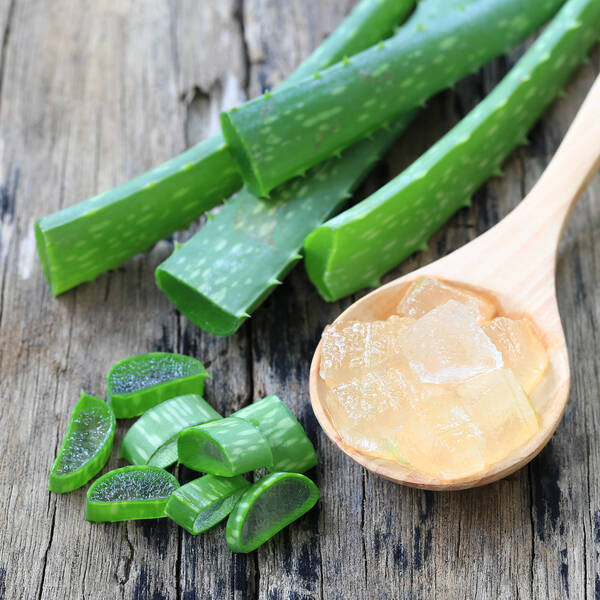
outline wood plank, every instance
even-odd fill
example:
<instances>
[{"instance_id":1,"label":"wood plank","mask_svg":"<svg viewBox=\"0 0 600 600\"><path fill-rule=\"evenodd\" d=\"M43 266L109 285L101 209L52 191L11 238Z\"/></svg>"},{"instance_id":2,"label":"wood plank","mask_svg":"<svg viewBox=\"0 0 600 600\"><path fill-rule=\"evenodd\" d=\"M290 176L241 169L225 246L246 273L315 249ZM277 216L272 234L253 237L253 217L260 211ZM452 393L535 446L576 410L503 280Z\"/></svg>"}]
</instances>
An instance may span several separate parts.
<instances>
[{"instance_id":1,"label":"wood plank","mask_svg":"<svg viewBox=\"0 0 600 600\"><path fill-rule=\"evenodd\" d=\"M0 598L293 598L600 598L600 409L597 400L600 259L598 243L600 178L596 178L572 216L559 256L558 291L572 361L573 389L565 418L552 442L527 469L486 488L451 494L437 494L398 487L364 472L324 438L310 410L306 385L309 361L321 331L352 299L328 305L319 299L300 267L236 335L222 340L205 334L179 316L153 284L153 268L172 251L172 241L160 242L147 257L136 257L118 270L53 300L49 295L34 253L31 220L112 186L161 162L214 131L219 110L278 83L345 15L355 0L324 3L313 0L221 0L217 3L158 0L150 5L136 0L100 0L94 3L24 1L0 3L0 346L0 584ZM192 537L168 521L98 525L84 521L84 490L60 497L47 492L47 474L80 389L103 396L103 375L115 359L150 350L180 351L203 359L214 378L207 386L206 399L225 414L269 393L278 393L296 412L319 451L320 465L309 474L323 490L319 507L250 556L234 555L225 547L222 526L203 536ZM495 179L476 194L472 208L462 210L431 241L430 250L403 263L388 279L447 253L492 225L515 205L539 176L600 68L600 51L596 48L590 65L581 69L568 88L568 97L555 104L531 135L532 143L508 159L505 178ZM360 190L363 197L408 164L492 87L515 59L517 52L435 99L418 122ZM196 476L183 468L178 473L183 482ZM185 240L202 222L174 237ZM130 422L119 424L117 446ZM123 464L114 456L106 469Z\"/></svg>"}]
</instances>

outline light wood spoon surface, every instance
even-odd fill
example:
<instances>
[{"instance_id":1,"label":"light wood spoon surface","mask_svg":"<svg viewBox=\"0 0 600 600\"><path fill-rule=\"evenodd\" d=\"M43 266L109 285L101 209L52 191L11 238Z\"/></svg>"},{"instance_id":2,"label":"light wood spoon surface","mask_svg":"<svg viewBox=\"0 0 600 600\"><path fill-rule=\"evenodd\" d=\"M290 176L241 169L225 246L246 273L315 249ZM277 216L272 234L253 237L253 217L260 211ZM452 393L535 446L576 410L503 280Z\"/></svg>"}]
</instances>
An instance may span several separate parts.
<instances>
[{"instance_id":1,"label":"light wood spoon surface","mask_svg":"<svg viewBox=\"0 0 600 600\"><path fill-rule=\"evenodd\" d=\"M548 352L550 364L546 376L533 393L531 398L540 416L542 426L532 439L499 462L474 475L450 480L437 478L409 470L396 462L366 456L345 444L333 425L325 405L326 386L320 375L321 341L315 351L310 372L310 396L313 409L320 424L329 438L354 460L374 473L396 482L415 487L436 490L451 490L473 487L489 483L506 476L520 468L537 455L555 431L563 414L569 394L570 374L566 343L559 315L555 289L555 275L558 246L562 232L572 209L590 180L600 166L600 76L595 82L552 160L534 187L522 202L498 224L474 240L445 257L384 285L357 301L339 316L336 322L351 320L369 321L387 318L394 313L400 298L410 283L420 276L425 275L460 284L493 296L500 309L500 313L513 317L527 316L534 324Z\"/></svg>"}]
</instances>

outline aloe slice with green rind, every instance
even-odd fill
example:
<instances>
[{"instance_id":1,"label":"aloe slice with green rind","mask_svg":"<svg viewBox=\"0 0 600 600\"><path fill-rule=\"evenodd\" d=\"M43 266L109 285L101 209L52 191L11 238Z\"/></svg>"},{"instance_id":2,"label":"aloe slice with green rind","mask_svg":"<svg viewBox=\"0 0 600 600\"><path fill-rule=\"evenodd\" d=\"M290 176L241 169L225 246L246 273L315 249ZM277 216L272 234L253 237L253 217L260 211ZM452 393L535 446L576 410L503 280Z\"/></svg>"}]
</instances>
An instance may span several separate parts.
<instances>
[{"instance_id":1,"label":"aloe slice with green rind","mask_svg":"<svg viewBox=\"0 0 600 600\"><path fill-rule=\"evenodd\" d=\"M177 479L168 472L157 467L145 465L141 466L137 465L125 467L111 471L97 479L88 489L86 501L86 517L88 521L101 522L112 522L128 520L159 518L166 516L164 510L170 496L179 486Z\"/></svg>"},{"instance_id":2,"label":"aloe slice with green rind","mask_svg":"<svg viewBox=\"0 0 600 600\"><path fill-rule=\"evenodd\" d=\"M314 447L299 422L289 408L275 395L270 395L255 403L247 406L235 412L232 416L247 420L261 431L269 443L273 456L273 462L272 471L281 471L302 473L317 465L317 458Z\"/></svg>"},{"instance_id":3,"label":"aloe slice with green rind","mask_svg":"<svg viewBox=\"0 0 600 600\"><path fill-rule=\"evenodd\" d=\"M165 513L173 520L192 534L196 535L209 529L224 519L232 510L243 492L249 487L250 483L241 476L229 477L219 477L209 474L189 482L173 492L166 506Z\"/></svg>"},{"instance_id":4,"label":"aloe slice with green rind","mask_svg":"<svg viewBox=\"0 0 600 600\"><path fill-rule=\"evenodd\" d=\"M242 183L221 133L217 133L178 156L120 186L40 219L35 224L36 243L44 274L54 296L84 282L90 281L107 270L114 268L137 253L146 251L161 239L184 227L206 211L216 206L240 188ZM283 84L300 80L317 68L323 68L335 62L345 54L349 55L366 48L392 33L393 29L414 5L414 0L363 0L356 8L308 59Z\"/></svg>"},{"instance_id":5,"label":"aloe slice with green rind","mask_svg":"<svg viewBox=\"0 0 600 600\"><path fill-rule=\"evenodd\" d=\"M178 450L179 462L189 468L197 471L225 477L230 477L248 472L263 467L271 467L273 463L273 456L268 442L259 429L245 420L231 416L221 420L190 428L181 433L178 440Z\"/></svg>"},{"instance_id":6,"label":"aloe slice with green rind","mask_svg":"<svg viewBox=\"0 0 600 600\"><path fill-rule=\"evenodd\" d=\"M177 440L181 432L190 427L219 419L223 417L200 396L193 393L169 399L145 412L131 427L126 434L121 445L121 456L132 464L142 465L146 464L164 468L177 461Z\"/></svg>"},{"instance_id":7,"label":"aloe slice with green rind","mask_svg":"<svg viewBox=\"0 0 600 600\"><path fill-rule=\"evenodd\" d=\"M403 172L365 200L328 221L309 235L305 243L305 264L309 277L326 300L333 301L366 287L379 285L379 277L415 251L426 248L427 239L457 210L468 203L473 192L492 175L499 173L500 166L513 149L525 141L527 133L552 101L562 93L562 88L575 67L582 62L593 43L599 37L600 3L596 0L569 0L540 36L492 92L451 130Z\"/></svg>"},{"instance_id":8,"label":"aloe slice with green rind","mask_svg":"<svg viewBox=\"0 0 600 600\"><path fill-rule=\"evenodd\" d=\"M125 359L114 364L107 375L107 399L112 406L117 418L128 418L140 415L152 407L170 398L187 394L202 394L205 379L210 377L201 362L189 356L169 353L148 353Z\"/></svg>"},{"instance_id":9,"label":"aloe slice with green rind","mask_svg":"<svg viewBox=\"0 0 600 600\"><path fill-rule=\"evenodd\" d=\"M104 466L108 460L112 451L115 426L115 416L110 406L102 399L82 393L81 397L73 409L62 445L50 471L49 490L58 493L64 493L72 491L81 487L96 475Z\"/></svg>"},{"instance_id":10,"label":"aloe slice with green rind","mask_svg":"<svg viewBox=\"0 0 600 600\"><path fill-rule=\"evenodd\" d=\"M318 488L312 481L303 475L295 473L274 473L253 484L242 496L229 516L226 529L226 543L233 552L247 553L257 548L281 530L304 514L314 506L320 495Z\"/></svg>"}]
</instances>

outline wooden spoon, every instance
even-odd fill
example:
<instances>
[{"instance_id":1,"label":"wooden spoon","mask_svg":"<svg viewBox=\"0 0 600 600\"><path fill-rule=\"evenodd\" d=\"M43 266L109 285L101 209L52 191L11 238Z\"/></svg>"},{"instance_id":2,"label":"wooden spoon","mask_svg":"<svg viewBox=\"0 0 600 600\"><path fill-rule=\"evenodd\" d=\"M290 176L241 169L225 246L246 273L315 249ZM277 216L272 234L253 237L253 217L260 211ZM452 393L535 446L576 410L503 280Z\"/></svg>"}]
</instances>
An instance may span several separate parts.
<instances>
[{"instance_id":1,"label":"wooden spoon","mask_svg":"<svg viewBox=\"0 0 600 600\"><path fill-rule=\"evenodd\" d=\"M370 471L393 481L415 487L436 490L450 490L474 487L495 481L519 469L538 454L555 431L563 414L569 394L570 375L567 349L557 304L555 289L555 271L559 240L572 209L590 180L600 166L600 77L598 77L551 162L528 196L504 219L484 234L447 256L385 285L362 298L342 313L336 321L354 320L367 321L385 319L393 314L403 292L416 277L426 275L462 285L493 296L503 314L515 317L527 315L533 322L548 351L550 363L547 374L531 397L540 415L541 425L535 436L504 459L471 476L453 479L441 479L404 468L399 463L367 456L346 445L334 427L324 404L326 386L319 374L321 347L320 342L313 357L310 374L310 393L313 410L325 433L348 455Z\"/></svg>"}]
</instances>

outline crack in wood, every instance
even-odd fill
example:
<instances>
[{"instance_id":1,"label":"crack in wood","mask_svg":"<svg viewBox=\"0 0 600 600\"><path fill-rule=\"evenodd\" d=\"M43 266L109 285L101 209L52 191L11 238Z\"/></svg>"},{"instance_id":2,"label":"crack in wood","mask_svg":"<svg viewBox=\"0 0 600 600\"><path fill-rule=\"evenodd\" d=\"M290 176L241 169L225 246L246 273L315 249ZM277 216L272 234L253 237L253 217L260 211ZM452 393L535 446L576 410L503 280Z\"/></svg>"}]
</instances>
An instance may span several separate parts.
<instances>
[{"instance_id":1,"label":"crack in wood","mask_svg":"<svg viewBox=\"0 0 600 600\"><path fill-rule=\"evenodd\" d=\"M0 108L2 104L2 95L4 80L7 50L13 17L16 4L16 0L10 0L5 26L2 34L0 50Z\"/></svg>"},{"instance_id":2,"label":"crack in wood","mask_svg":"<svg viewBox=\"0 0 600 600\"><path fill-rule=\"evenodd\" d=\"M246 0L236 0L236 7L234 13L234 18L238 23L240 31L242 44L243 58L244 79L242 85L248 98L250 95L250 81L251 61L247 38L245 18L245 4Z\"/></svg>"},{"instance_id":3,"label":"crack in wood","mask_svg":"<svg viewBox=\"0 0 600 600\"><path fill-rule=\"evenodd\" d=\"M53 540L55 528L56 515L57 505L55 501L53 509L50 528L49 537L44 554L42 561L41 577L40 582L40 586L38 594L38 600L41 600L44 589L48 556Z\"/></svg>"},{"instance_id":4,"label":"crack in wood","mask_svg":"<svg viewBox=\"0 0 600 600\"><path fill-rule=\"evenodd\" d=\"M122 589L129 582L131 570L131 566L134 558L134 547L129 538L128 531L128 523L122 523L122 538L128 546L129 552L129 556L125 558L124 562L123 571L124 575L123 578L120 578L118 572L115 573L115 578L121 587Z\"/></svg>"}]
</instances>

